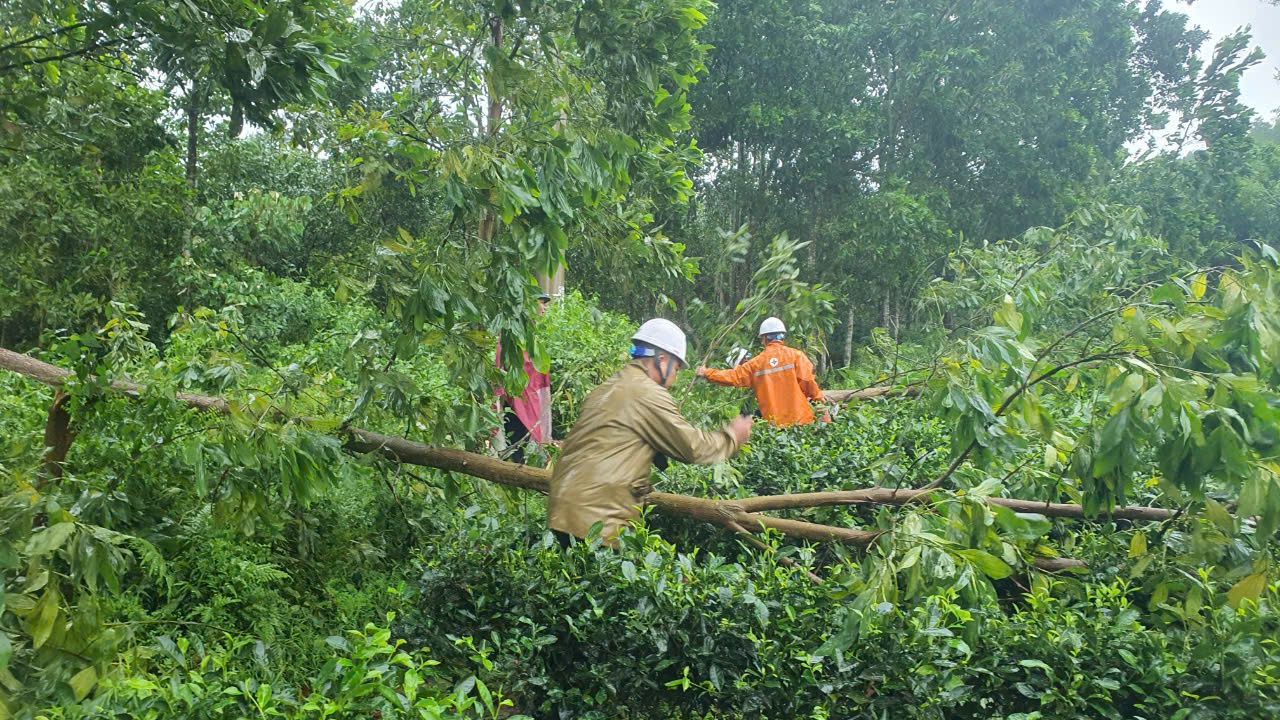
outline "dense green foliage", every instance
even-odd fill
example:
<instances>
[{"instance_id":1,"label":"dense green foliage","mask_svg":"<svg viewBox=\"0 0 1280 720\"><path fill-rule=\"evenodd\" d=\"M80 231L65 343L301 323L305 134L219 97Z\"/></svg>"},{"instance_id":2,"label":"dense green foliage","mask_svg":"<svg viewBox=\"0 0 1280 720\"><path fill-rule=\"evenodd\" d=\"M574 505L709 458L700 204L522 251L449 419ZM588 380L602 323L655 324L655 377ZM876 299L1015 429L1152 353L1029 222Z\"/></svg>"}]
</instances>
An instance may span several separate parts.
<instances>
[{"instance_id":1,"label":"dense green foliage","mask_svg":"<svg viewBox=\"0 0 1280 720\"><path fill-rule=\"evenodd\" d=\"M1252 718L1280 716L1280 588L1275 559L1280 500L1280 147L1275 127L1239 101L1239 74L1261 60L1242 33L1214 47L1162 2L811 2L409 0L393 3L18 0L0 9L0 344L74 372L61 392L0 370L0 718L507 718ZM770 532L756 546L720 527L651 512L615 551L590 541L562 551L546 531L539 495L344 449L343 429L354 425L431 444L488 452L495 423L494 386L521 387L520 350L551 371L555 437L567 435L586 394L620 365L634 324L656 312L688 328L695 362L749 344L761 316L782 315L830 388L890 385L909 392L835 407L833 422L788 430L756 426L751 443L729 463L654 471L657 490L727 500L844 490L934 488L911 502L779 506L767 514L882 533L869 545L807 544ZM710 427L748 403L746 392L696 384L686 371L672 391L691 420ZM532 298L566 262L569 290L538 316ZM1083 517L1011 510L994 499L1079 504ZM228 413L197 412L174 393L227 397ZM1156 521L1113 517L1126 504L1155 507ZM1057 573L1037 568L1063 557L1080 561ZM147 388L123 394L109 384L126 378Z\"/></svg>"}]
</instances>

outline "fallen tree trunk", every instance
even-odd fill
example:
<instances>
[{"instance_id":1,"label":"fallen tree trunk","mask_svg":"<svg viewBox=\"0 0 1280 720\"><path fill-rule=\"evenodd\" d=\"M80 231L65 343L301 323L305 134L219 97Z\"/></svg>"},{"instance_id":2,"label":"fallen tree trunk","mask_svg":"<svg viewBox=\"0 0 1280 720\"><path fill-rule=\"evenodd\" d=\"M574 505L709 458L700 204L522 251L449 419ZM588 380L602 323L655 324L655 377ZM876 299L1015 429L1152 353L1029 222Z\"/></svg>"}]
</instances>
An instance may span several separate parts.
<instances>
[{"instance_id":1,"label":"fallen tree trunk","mask_svg":"<svg viewBox=\"0 0 1280 720\"><path fill-rule=\"evenodd\" d=\"M735 500L745 511L752 512L825 506L867 504L904 505L928 494L934 489L907 489L867 488L848 491L835 491L782 495L760 496ZM1018 512L1037 513L1048 517L1067 518L1088 518L1082 505L992 497L981 497L985 503L1006 507ZM1159 521L1170 519L1177 514L1177 510L1145 506L1127 506L1115 508L1105 515L1112 518L1136 520Z\"/></svg>"},{"instance_id":2,"label":"fallen tree trunk","mask_svg":"<svg viewBox=\"0 0 1280 720\"><path fill-rule=\"evenodd\" d=\"M547 470L513 463L456 449L441 448L357 428L347 428L347 448L354 452L380 452L399 462L462 473L501 484L547 493L550 485L550 474ZM792 537L815 542L835 541L861 545L867 545L881 533L822 525L801 521L769 517L746 512L734 501L722 501L653 491L647 496L646 503L663 513L691 518L725 527L732 522L757 533L770 528Z\"/></svg>"},{"instance_id":3,"label":"fallen tree trunk","mask_svg":"<svg viewBox=\"0 0 1280 720\"><path fill-rule=\"evenodd\" d=\"M843 492L759 497L727 501L656 492L646 497L646 503L664 514L691 518L739 532L743 529L756 533L771 529L793 538L813 542L837 542L865 546L880 536L881 532L839 527L762 515L755 511L763 509L784 509L853 503L852 494ZM494 458L457 449L436 447L355 427L345 426L338 429L349 451L359 453L379 453L398 462L461 473L500 484L546 493L550 484L550 474L547 470L507 462ZM0 367L60 389L73 373L22 354L0 348ZM199 410L228 414L232 403L224 398L181 392L175 395L177 400ZM1080 561L1060 558L1034 558L1034 566L1050 571L1084 565ZM111 384L112 389L136 397L146 392L146 386L118 379ZM908 494L920 491L896 491L904 503ZM1045 504L1011 500L1041 507ZM1084 516L1082 509L1078 515L1062 514L1066 517ZM872 502L865 498L857 502Z\"/></svg>"},{"instance_id":4,"label":"fallen tree trunk","mask_svg":"<svg viewBox=\"0 0 1280 720\"><path fill-rule=\"evenodd\" d=\"M61 388L75 373L22 354L0 347L0 367L25 376L55 388ZM177 392L174 397L179 401L197 409L227 414L230 410L229 401L224 398L183 392ZM147 391L145 386L125 380L116 380L111 383L111 389L133 397L138 397Z\"/></svg>"},{"instance_id":5,"label":"fallen tree trunk","mask_svg":"<svg viewBox=\"0 0 1280 720\"><path fill-rule=\"evenodd\" d=\"M843 390L839 389L823 391L824 400L837 404L847 402L851 400L865 400L877 398L904 397L916 397L922 393L923 385L911 385L903 387L880 386L865 388L857 390Z\"/></svg>"},{"instance_id":6,"label":"fallen tree trunk","mask_svg":"<svg viewBox=\"0 0 1280 720\"><path fill-rule=\"evenodd\" d=\"M507 462L494 458L457 449L432 446L355 427L338 428L349 451L361 453L378 452L399 462L461 473L496 483L547 493L551 475L547 470ZM733 503L666 493L651 493L646 501L661 513L687 517L725 527L733 523L750 531L760 532L768 528L798 539L815 542L842 542L866 546L878 536L877 532L837 527L747 513ZM22 354L0 348L0 367L26 376L60 389L73 373ZM197 409L227 414L232 406L227 399L191 393L176 393L177 400ZM146 391L145 386L117 379L111 386L115 390L137 397Z\"/></svg>"}]
</instances>

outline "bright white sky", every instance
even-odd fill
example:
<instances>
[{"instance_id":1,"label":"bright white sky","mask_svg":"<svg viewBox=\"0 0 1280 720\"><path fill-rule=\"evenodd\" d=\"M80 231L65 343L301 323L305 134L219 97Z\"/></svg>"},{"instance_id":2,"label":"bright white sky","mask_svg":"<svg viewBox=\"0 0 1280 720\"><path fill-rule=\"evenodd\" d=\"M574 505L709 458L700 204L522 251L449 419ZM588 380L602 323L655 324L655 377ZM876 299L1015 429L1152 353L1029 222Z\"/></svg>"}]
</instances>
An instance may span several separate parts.
<instances>
[{"instance_id":1,"label":"bright white sky","mask_svg":"<svg viewBox=\"0 0 1280 720\"><path fill-rule=\"evenodd\" d=\"M1243 76L1241 84L1243 101L1258 110L1260 116L1270 118L1280 107L1280 81L1276 76L1280 66L1280 8L1262 0L1198 0L1190 5L1180 2L1167 2L1166 8L1187 14L1193 23L1213 35L1202 51L1206 57L1210 55L1217 40L1246 25L1251 26L1253 45L1261 47L1267 56L1260 65L1254 67Z\"/></svg>"}]
</instances>

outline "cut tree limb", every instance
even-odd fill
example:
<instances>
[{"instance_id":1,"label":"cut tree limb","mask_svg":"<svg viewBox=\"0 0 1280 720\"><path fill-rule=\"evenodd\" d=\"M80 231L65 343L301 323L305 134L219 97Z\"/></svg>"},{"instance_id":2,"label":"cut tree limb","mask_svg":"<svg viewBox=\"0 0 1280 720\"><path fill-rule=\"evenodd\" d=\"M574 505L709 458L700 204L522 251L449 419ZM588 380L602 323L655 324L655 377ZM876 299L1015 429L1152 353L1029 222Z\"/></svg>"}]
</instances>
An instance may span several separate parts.
<instances>
[{"instance_id":1,"label":"cut tree limb","mask_svg":"<svg viewBox=\"0 0 1280 720\"><path fill-rule=\"evenodd\" d=\"M74 376L73 372L7 349L0 348L0 369L5 369L25 376L55 388L60 388ZM178 401L200 410L211 411L226 414L230 411L229 401L224 398L184 392L176 392L175 397ZM139 397L148 390L145 386L125 380L116 380L111 383L111 389L133 397Z\"/></svg>"},{"instance_id":2,"label":"cut tree limb","mask_svg":"<svg viewBox=\"0 0 1280 720\"><path fill-rule=\"evenodd\" d=\"M344 437L347 450L359 453L377 452L399 462L461 473L496 483L547 493L550 483L550 474L547 470L507 462L490 457L451 448L442 448L346 425L338 430ZM816 542L841 542L866 546L881 533L764 516L745 512L734 503L667 493L650 493L645 502L660 512L694 519L724 527L731 521L752 532L761 532L767 528L801 540ZM34 379L60 389L74 373L21 354L0 348L0 367ZM177 400L197 409L225 414L230 412L231 404L227 399L190 393L176 393ZM145 386L118 379L110 385L115 390L136 397L146 392Z\"/></svg>"},{"instance_id":3,"label":"cut tree limb","mask_svg":"<svg viewBox=\"0 0 1280 720\"><path fill-rule=\"evenodd\" d=\"M882 532L823 525L797 520L765 516L756 511L767 509L784 509L881 501L898 504L919 491L871 490L759 497L725 501L659 492L651 493L645 502L660 513L694 519L732 530L756 532L772 529L792 538L813 542L841 542L865 547L880 536ZM348 450L357 453L379 453L398 462L457 472L501 484L546 493L550 488L550 474L547 470L512 463L458 449L437 447L346 425L339 429ZM0 347L0 367L60 389L74 373ZM1062 517L1084 517L1083 510L1078 506L990 498L989 501L1027 511ZM176 393L177 400L199 410L228 414L232 405L228 399L190 393ZM1084 565L1079 561L1057 558L1035 558L1032 563L1038 568L1053 570ZM110 384L112 389L136 397L144 393L147 387L118 379ZM1158 508L1125 508L1126 513L1141 510L1164 511Z\"/></svg>"},{"instance_id":4,"label":"cut tree limb","mask_svg":"<svg viewBox=\"0 0 1280 720\"><path fill-rule=\"evenodd\" d=\"M865 400L877 398L906 397L918 397L923 391L923 385L909 385L902 387L880 386L871 387L855 390L827 390L823 391L824 400L837 404L847 402L851 400Z\"/></svg>"},{"instance_id":5,"label":"cut tree limb","mask_svg":"<svg viewBox=\"0 0 1280 720\"><path fill-rule=\"evenodd\" d=\"M513 463L461 450L437 447L357 428L346 428L348 450L361 453L379 452L399 462L444 470L459 472L497 483L547 493L550 486L550 474L547 470ZM722 501L654 491L647 496L646 503L662 513L686 517L725 527L732 522L754 532L773 529L792 537L817 542L841 542L866 546L881 533L764 516L744 511L735 501Z\"/></svg>"},{"instance_id":6,"label":"cut tree limb","mask_svg":"<svg viewBox=\"0 0 1280 720\"><path fill-rule=\"evenodd\" d=\"M932 489L907 489L868 488L859 490L823 492L762 496L734 500L747 512L759 512L775 510L808 508L822 506L868 504L903 505L930 493ZM1018 512L1037 513L1050 517L1063 518L1087 518L1082 505L992 497L981 497L984 502L1013 509ZM1178 510L1144 506L1115 507L1107 516L1119 519L1158 521L1173 518Z\"/></svg>"}]
</instances>

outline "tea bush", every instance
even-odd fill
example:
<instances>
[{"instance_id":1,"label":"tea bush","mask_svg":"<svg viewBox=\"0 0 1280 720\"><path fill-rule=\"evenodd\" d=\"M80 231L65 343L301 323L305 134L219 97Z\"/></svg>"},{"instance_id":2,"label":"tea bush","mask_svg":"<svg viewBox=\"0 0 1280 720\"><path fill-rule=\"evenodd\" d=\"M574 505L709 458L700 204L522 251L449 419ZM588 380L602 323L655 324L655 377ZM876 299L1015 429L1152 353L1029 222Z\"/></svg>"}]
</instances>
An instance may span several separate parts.
<instances>
[{"instance_id":1,"label":"tea bush","mask_svg":"<svg viewBox=\"0 0 1280 720\"><path fill-rule=\"evenodd\" d=\"M266 656L261 641L231 640L207 646L198 639L160 637L154 645L136 648L99 680L94 672L72 679L70 686L78 697L86 696L95 681L100 685L91 700L35 715L40 720L83 720L126 717L144 719L237 720L248 717L271 717L291 720L358 717L439 719L448 718L519 718L506 712L509 702L491 692L482 680L470 675L457 683L441 674L438 664L421 651L409 651L385 629L369 623L363 630L326 638L333 656L305 680L294 684L281 677Z\"/></svg>"},{"instance_id":2,"label":"tea bush","mask_svg":"<svg viewBox=\"0 0 1280 720\"><path fill-rule=\"evenodd\" d=\"M564 552L547 537L530 544L479 512L423 549L413 591L417 607L395 626L414 644L448 648L451 637L467 634L492 657L493 668L481 674L491 686L503 687L520 711L546 718L820 717L825 718L1258 718L1280 711L1278 623L1270 600L1240 608L1208 607L1187 623L1167 623L1143 615L1126 580L1034 580L1003 603L975 607L958 604L956 592L941 592L905 606L886 602L857 611L839 575L820 586L765 557L728 558L703 551L684 553L645 529L626 536L619 552L583 542ZM447 662L461 662L474 647L470 644L439 656Z\"/></svg>"}]
</instances>

